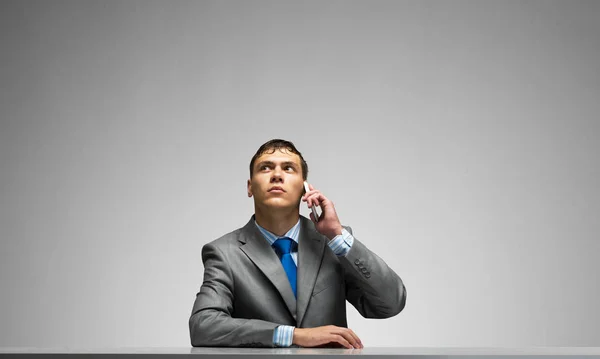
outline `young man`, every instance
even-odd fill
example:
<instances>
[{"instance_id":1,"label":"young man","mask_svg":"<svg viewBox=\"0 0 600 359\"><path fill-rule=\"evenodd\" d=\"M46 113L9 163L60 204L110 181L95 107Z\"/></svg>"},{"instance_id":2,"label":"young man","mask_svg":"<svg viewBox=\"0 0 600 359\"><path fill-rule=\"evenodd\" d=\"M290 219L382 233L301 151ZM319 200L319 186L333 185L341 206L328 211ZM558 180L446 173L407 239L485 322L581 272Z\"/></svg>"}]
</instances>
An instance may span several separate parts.
<instances>
[{"instance_id":1,"label":"young man","mask_svg":"<svg viewBox=\"0 0 600 359\"><path fill-rule=\"evenodd\" d=\"M396 315L404 308L406 297L405 287L396 273L352 235L350 227L343 227L338 219L333 202L311 186L309 192L304 193L303 182L307 179L308 167L301 154L291 142L275 139L263 144L252 158L250 165L250 178L247 183L247 195L254 198L255 213L245 226L205 245L201 251L204 265L204 281L196 298L189 321L191 344L195 346L280 347L292 346L309 347L335 346L349 348L363 348L362 342L352 330L347 328L346 299L366 318L387 318ZM320 206L322 212L317 221L311 212L310 220L298 214L301 201L307 202L308 206Z\"/></svg>"}]
</instances>

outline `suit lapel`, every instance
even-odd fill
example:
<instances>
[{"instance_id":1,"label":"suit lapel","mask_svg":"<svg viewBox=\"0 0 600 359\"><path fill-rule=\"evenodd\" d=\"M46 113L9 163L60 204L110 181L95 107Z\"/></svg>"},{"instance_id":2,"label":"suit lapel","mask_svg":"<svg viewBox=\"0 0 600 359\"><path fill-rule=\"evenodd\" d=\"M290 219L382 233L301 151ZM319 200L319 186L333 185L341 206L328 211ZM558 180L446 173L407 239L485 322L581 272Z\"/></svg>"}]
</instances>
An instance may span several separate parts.
<instances>
[{"instance_id":1,"label":"suit lapel","mask_svg":"<svg viewBox=\"0 0 600 359\"><path fill-rule=\"evenodd\" d=\"M301 226L299 236L297 288L298 288L297 311L298 314L297 323L300 326L310 300L321 264L325 248L326 242L323 236L316 231L311 221L301 216Z\"/></svg>"},{"instance_id":2,"label":"suit lapel","mask_svg":"<svg viewBox=\"0 0 600 359\"><path fill-rule=\"evenodd\" d=\"M249 258L265 275L277 290L280 294L292 316L296 321L296 298L295 298L287 276L277 255L260 232L254 223L254 215L249 222L242 229L240 240L244 244L239 247Z\"/></svg>"}]
</instances>

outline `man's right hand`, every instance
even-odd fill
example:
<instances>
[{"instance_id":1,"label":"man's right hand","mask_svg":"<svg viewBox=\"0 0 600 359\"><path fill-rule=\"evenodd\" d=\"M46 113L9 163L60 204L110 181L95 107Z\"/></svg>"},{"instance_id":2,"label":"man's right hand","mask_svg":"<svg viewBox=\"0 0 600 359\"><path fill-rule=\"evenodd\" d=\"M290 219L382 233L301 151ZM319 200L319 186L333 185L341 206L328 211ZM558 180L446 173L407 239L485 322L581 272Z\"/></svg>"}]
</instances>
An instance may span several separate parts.
<instances>
[{"instance_id":1,"label":"man's right hand","mask_svg":"<svg viewBox=\"0 0 600 359\"><path fill-rule=\"evenodd\" d=\"M330 344L339 344L339 346L350 349L362 349L363 347L362 343L356 334L351 329L329 325L312 328L295 328L292 341L293 344L303 347L315 347L326 346Z\"/></svg>"}]
</instances>

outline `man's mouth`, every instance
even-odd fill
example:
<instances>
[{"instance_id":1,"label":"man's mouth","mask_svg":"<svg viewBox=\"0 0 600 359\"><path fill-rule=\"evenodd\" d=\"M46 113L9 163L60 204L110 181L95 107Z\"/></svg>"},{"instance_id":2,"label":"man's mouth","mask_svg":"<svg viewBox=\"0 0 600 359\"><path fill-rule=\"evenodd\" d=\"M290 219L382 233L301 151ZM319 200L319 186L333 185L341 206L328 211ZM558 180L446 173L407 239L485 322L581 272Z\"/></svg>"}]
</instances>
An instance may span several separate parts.
<instances>
[{"instance_id":1,"label":"man's mouth","mask_svg":"<svg viewBox=\"0 0 600 359\"><path fill-rule=\"evenodd\" d=\"M282 189L284 188L278 186L274 186L269 189L269 192L284 192L286 191Z\"/></svg>"}]
</instances>

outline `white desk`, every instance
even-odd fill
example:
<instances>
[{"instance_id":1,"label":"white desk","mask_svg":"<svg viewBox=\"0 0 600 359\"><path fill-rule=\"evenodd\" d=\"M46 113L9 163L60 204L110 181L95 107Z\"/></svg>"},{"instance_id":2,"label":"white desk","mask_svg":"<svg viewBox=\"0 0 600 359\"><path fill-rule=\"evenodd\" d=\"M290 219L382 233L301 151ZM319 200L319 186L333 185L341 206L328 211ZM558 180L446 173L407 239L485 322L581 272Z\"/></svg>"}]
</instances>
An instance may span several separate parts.
<instances>
[{"instance_id":1,"label":"white desk","mask_svg":"<svg viewBox=\"0 0 600 359\"><path fill-rule=\"evenodd\" d=\"M190 347L174 348L12 348L0 348L0 358L71 358L121 358L125 359L144 358L177 358L190 357L206 359L210 358L220 359L233 358L237 359L246 357L259 358L285 355L294 358L312 359L336 357L350 355L357 355L368 358L439 359L474 359L479 358L498 359L502 358L513 359L523 358L524 359L557 357L585 359L600 358L600 348L592 347L577 347L573 348L555 347L513 348L423 348L389 347L356 349L352 350L346 349L276 348L194 348Z\"/></svg>"}]
</instances>

